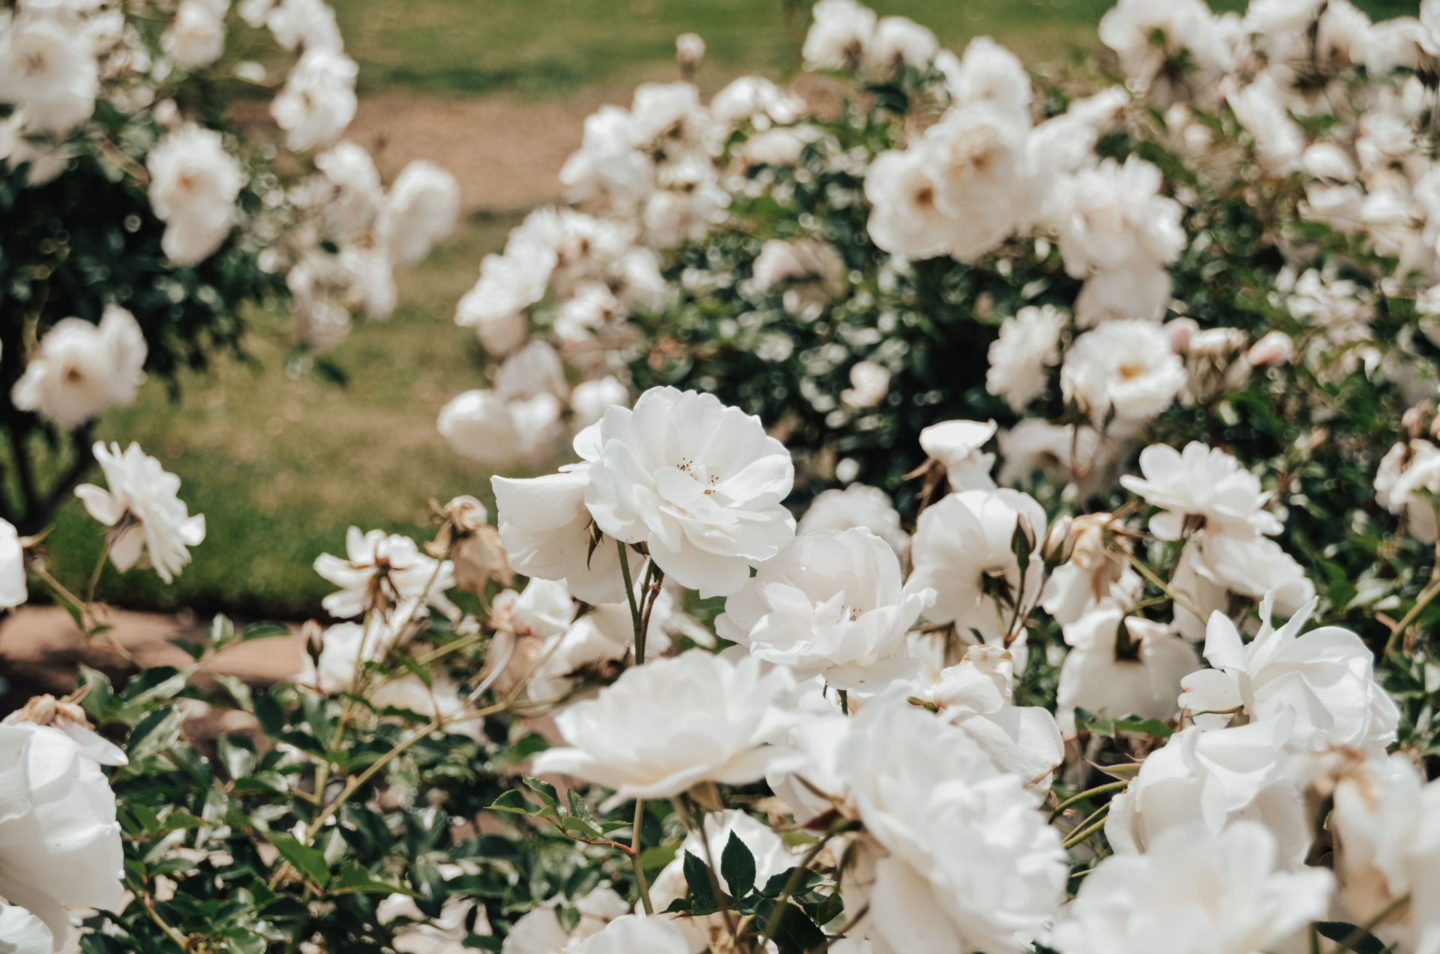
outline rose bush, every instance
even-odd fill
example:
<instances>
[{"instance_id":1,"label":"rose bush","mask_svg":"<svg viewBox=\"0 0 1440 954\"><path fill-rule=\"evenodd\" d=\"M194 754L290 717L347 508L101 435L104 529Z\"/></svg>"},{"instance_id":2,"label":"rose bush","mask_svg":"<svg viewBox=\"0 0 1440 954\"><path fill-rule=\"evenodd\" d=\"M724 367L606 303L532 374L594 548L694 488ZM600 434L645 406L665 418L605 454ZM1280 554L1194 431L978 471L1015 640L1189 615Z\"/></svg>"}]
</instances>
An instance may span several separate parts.
<instances>
[{"instance_id":1,"label":"rose bush","mask_svg":"<svg viewBox=\"0 0 1440 954\"><path fill-rule=\"evenodd\" d=\"M52 2L33 0L0 11L0 204L7 226L0 245L0 388L8 397L0 412L9 447L2 517L28 533L40 529L93 463L91 426L107 410L133 403L139 386L152 374L176 389L182 369L204 370L223 353L243 354L252 309L272 306L292 314L295 356L335 375L318 354L345 338L353 311L384 318L395 306L394 271L417 262L455 226L459 188L451 175L422 160L409 164L387 191L367 151L341 138L356 110L356 65L345 56L333 12L320 0L240 3L232 14L228 0ZM236 106L277 89L268 110L284 137L236 120ZM245 44L226 42L235 31L248 35ZM299 57L285 76L283 61L292 52Z\"/></svg>"},{"instance_id":2,"label":"rose bush","mask_svg":"<svg viewBox=\"0 0 1440 954\"><path fill-rule=\"evenodd\" d=\"M1080 76L1038 91L1016 58L987 40L954 57L921 26L842 0L821 0L804 51L813 69L836 72L823 103L748 77L702 105L689 83L642 86L632 108L596 113L564 175L578 207L534 213L486 263L457 315L499 360L438 421L457 452L551 471L492 480L496 513L471 496L438 507L431 541L354 528L314 568L338 589L304 631L305 671L270 689L203 674L219 650L284 629L216 619L189 667L142 670L120 685L89 669L73 697L33 699L0 729L0 942L46 954L72 933L84 952L760 952L1331 952L1440 950L1440 762L1435 361L1429 310L1440 254L1430 224L1440 3L1373 24L1344 0L1259 0L1243 15L1214 15L1199 1L1122 0L1100 24L1126 85L1096 91ZM79 488L116 564L180 573L203 528L158 460L102 446L107 485ZM57 583L39 539L0 525L0 597L16 606L38 589L63 602L96 645L108 643L103 610ZM297 73L280 125L300 141L328 134L326 84L347 72L328 56ZM129 393L135 339L113 321L84 334L119 343L93 366L98 395ZM282 44L319 9L289 0L265 12ZM43 116L66 115L79 84L56 84ZM697 39L684 37L681 63L697 67Z\"/></svg>"}]
</instances>

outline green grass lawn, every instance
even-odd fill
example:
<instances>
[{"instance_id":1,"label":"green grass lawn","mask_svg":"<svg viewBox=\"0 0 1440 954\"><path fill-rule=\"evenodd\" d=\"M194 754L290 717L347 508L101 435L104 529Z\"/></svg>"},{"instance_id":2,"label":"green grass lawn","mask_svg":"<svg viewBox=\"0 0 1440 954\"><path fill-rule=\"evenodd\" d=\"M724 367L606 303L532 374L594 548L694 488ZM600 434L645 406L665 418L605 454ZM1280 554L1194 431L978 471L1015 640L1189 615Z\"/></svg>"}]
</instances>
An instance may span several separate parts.
<instances>
[{"instance_id":1,"label":"green grass lawn","mask_svg":"<svg viewBox=\"0 0 1440 954\"><path fill-rule=\"evenodd\" d=\"M151 571L106 572L99 593L103 599L128 607L230 612L248 617L297 617L317 612L320 599L332 588L309 569L320 552L342 552L345 529L350 523L405 532L426 525L427 503L467 492L489 500L487 474L455 455L434 428L437 411L451 396L480 382L481 350L471 333L452 324L453 305L473 281L481 255L501 245L512 221L472 221L401 284L402 305L389 321L362 324L329 356L351 376L344 387L287 371L285 348L257 333L253 367L225 359L212 375L187 377L180 402L172 402L158 382L148 382L136 406L106 416L98 434L103 440L136 441L182 479L181 498L208 519L208 536L174 586L164 586ZM99 553L100 533L78 502L72 499L58 516L50 545L68 582L82 586Z\"/></svg>"}]
</instances>

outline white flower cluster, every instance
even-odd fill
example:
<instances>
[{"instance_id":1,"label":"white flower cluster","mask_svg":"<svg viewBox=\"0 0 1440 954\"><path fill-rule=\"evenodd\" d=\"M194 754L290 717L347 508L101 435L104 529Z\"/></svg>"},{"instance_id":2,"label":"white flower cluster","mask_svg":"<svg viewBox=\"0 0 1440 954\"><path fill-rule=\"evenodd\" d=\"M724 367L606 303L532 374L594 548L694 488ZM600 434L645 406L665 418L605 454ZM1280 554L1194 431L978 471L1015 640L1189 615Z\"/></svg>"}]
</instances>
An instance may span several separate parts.
<instances>
[{"instance_id":1,"label":"white flower cluster","mask_svg":"<svg viewBox=\"0 0 1440 954\"><path fill-rule=\"evenodd\" d=\"M729 812L706 834L712 858L738 837L757 860L757 886L794 863L767 825L804 825L835 812L851 821L837 887L850 915L844 939L872 952L973 951L1148 952L1157 945L1245 954L1302 940L1310 921L1390 913L1379 934L1423 949L1440 930L1440 910L1427 893L1438 804L1409 765L1385 756L1397 739L1399 709L1376 680L1371 650L1351 631L1329 626L1305 631L1310 590L1296 564L1269 539L1281 528L1256 477L1219 449L1150 447L1140 456L1144 476L1121 481L1157 509L1147 534L1116 513L1062 519L1052 528L1036 500L991 481L993 424L946 422L927 431L926 446L954 489L923 509L911 540L888 540L900 518L857 487L818 503L797 534L781 503L792 480L789 456L752 418L697 393L655 388L583 431L575 443L583 462L546 477L494 480L508 560L532 582L496 605L491 660L515 686L538 672L530 700L563 700L587 680L624 670L595 696L560 709L556 726L566 745L540 754L533 768L602 786L611 805L764 782L776 798L762 816ZM1164 744L1133 749L1139 762L1088 832L1042 812L1051 783L1087 775L1086 760L1062 740L1089 731L1088 718L1151 720ZM529 914L505 943L512 954L562 947L588 951L626 922L585 901L575 933L559 930L548 907ZM1060 667L1056 716L1015 700L1042 610L1060 623L1067 646L1047 653ZM725 933L724 917L672 914L633 921L657 949L701 949ZM675 585L726 600L714 630L732 649L682 648ZM1169 580L1159 580L1177 620L1144 611L1137 541L1145 537L1182 554ZM1076 838L1102 829L1111 849L1067 902L1066 882ZM1270 579L1302 594L1288 623L1273 627L1279 597L1252 592ZM1258 596L1259 631L1242 638L1237 599ZM689 893L676 867L653 888L663 905ZM1206 614L1202 659L1180 614ZM1338 844L1334 866L1315 864L1317 830ZM1201 574L1224 595L1182 589L1183 573ZM703 837L692 830L687 850L704 860ZM1317 805L1333 792L1328 834ZM1399 835L1405 824L1427 832L1417 844ZM627 614L625 580L638 586ZM1240 568L1249 590L1224 575ZM908 576L895 548L909 553Z\"/></svg>"},{"instance_id":2,"label":"white flower cluster","mask_svg":"<svg viewBox=\"0 0 1440 954\"><path fill-rule=\"evenodd\" d=\"M165 225L161 246L170 266L199 266L228 246L243 250L269 272L284 272L303 340L316 347L330 346L345 336L351 309L381 318L395 308L394 269L416 263L455 227L459 206L458 184L449 174L427 162L415 161L385 190L368 154L353 143L339 142L356 111L356 64L345 56L332 11L320 0L246 0L237 11L252 27L266 28L278 45L301 54L270 109L291 154L279 158L236 139L210 119L182 111L186 81L220 71L227 33L228 0L186 0L166 8L162 32L153 28L154 11L133 10L119 3L30 2L0 14L0 102L10 110L0 129L0 161L10 168L28 165L28 182L37 186L68 173L86 156L98 155L110 178L122 177L146 195L150 212ZM105 309L99 334L79 327L79 317L51 323L14 402L67 430L106 409L132 401L147 351L139 329L153 342L159 333L150 314L139 314L139 327L114 305ZM100 102L127 124L122 135L91 118ZM264 67L250 61L225 68L248 82L265 79Z\"/></svg>"},{"instance_id":3,"label":"white flower cluster","mask_svg":"<svg viewBox=\"0 0 1440 954\"><path fill-rule=\"evenodd\" d=\"M569 222L570 243L533 220L516 230L505 254L490 257L457 315L498 358L543 335L583 384L570 406L493 387L458 397L441 426L460 451L490 463L542 460L558 438L588 424L596 393L612 403L630 383L625 369L642 356L661 365L673 357L663 325L644 356L635 346L654 323L715 290L735 311L717 322L722 335L773 322L776 330L742 339L765 361L797 360L795 389L830 426L869 429L906 382L906 342L894 340L895 314L923 260L947 257L1007 276L1028 265L1052 274L1023 286L1012 310L990 316L982 294L975 313L1000 329L989 343L986 388L1023 418L1000 436L1010 447L1001 483L1025 479L1038 459L1085 478L1084 492L1109 488L1149 426L1176 406L1209 408L1260 373L1294 362L1327 382L1357 369L1394 383L1414 402L1432 391L1436 376L1427 350L1440 336L1437 149L1429 123L1439 6L1423 3L1417 16L1372 22L1349 2L1256 2L1247 14L1215 14L1201 0L1123 0L1105 15L1099 31L1127 84L1044 108L1021 61L990 39L975 38L960 56L941 48L928 30L901 17L881 17L853 0L818 2L804 48L806 69L847 74L874 88L900 88L912 98L908 116L871 126L894 145L872 153L835 138L824 109L759 77L737 79L705 105L690 82L642 86L629 109L608 106L587 120L584 143L563 172L573 210L542 216ZM1354 257L1317 254L1314 243L1281 227L1264 239L1277 258L1266 305L1288 318L1252 333L1216 321L1214 309L1174 298L1172 274L1206 255L1214 195L1276 206L1280 219L1352 236L1369 253L1395 260L1364 282L1345 274ZM872 275L854 271L825 225L863 208L870 240L885 254ZM717 250L757 228L744 211L759 197L780 203L795 220L734 258ZM778 297L794 324L838 319L840 343L800 352L803 337L769 316ZM1414 302L1418 320L1387 350L1377 345L1385 295ZM816 209L791 209L798 189L823 173L860 183L850 195L831 184ZM578 248L595 262L577 270L553 267L559 247ZM1114 153L1114 139L1158 147ZM708 256L670 254L687 242L700 246ZM1176 173L1163 157L1195 169L1194 180ZM645 295L630 283L643 260ZM1052 424L1057 400L1066 408L1064 424ZM1049 420L1023 417L1042 406Z\"/></svg>"}]
</instances>

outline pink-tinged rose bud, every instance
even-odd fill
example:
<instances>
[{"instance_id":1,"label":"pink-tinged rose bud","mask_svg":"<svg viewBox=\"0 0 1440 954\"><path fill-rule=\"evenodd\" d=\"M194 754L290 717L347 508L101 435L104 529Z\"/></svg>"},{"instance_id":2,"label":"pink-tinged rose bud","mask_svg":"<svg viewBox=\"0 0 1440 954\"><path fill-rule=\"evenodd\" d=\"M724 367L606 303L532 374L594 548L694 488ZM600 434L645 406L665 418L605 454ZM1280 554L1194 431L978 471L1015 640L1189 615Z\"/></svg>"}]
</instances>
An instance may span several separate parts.
<instances>
[{"instance_id":1,"label":"pink-tinged rose bud","mask_svg":"<svg viewBox=\"0 0 1440 954\"><path fill-rule=\"evenodd\" d=\"M1199 332L1199 325L1195 320L1187 317L1181 317L1166 323L1165 328L1169 332L1172 349L1175 353L1184 354L1189 350L1190 343L1195 334Z\"/></svg>"},{"instance_id":2,"label":"pink-tinged rose bud","mask_svg":"<svg viewBox=\"0 0 1440 954\"><path fill-rule=\"evenodd\" d=\"M1279 331L1270 331L1252 346L1248 354L1248 360L1254 366L1276 366L1288 363L1293 359L1294 353L1293 343L1289 336Z\"/></svg>"},{"instance_id":3,"label":"pink-tinged rose bud","mask_svg":"<svg viewBox=\"0 0 1440 954\"><path fill-rule=\"evenodd\" d=\"M1417 405L1406 410L1402 416L1402 425L1407 433L1412 439L1419 438L1425 430L1425 414L1423 409Z\"/></svg>"}]
</instances>

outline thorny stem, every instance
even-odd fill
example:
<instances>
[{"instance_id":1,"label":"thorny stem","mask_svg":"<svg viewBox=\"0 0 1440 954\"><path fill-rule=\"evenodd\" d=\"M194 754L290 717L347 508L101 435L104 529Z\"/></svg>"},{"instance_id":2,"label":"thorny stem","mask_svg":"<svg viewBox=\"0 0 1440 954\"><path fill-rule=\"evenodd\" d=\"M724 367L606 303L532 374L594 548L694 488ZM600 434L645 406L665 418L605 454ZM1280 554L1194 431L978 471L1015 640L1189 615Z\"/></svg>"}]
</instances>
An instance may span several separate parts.
<instances>
[{"instance_id":1,"label":"thorny stem","mask_svg":"<svg viewBox=\"0 0 1440 954\"><path fill-rule=\"evenodd\" d=\"M87 638L92 638L98 622L95 617L90 605L66 587L45 568L42 561L37 559L30 562L30 570L45 583L55 596L70 605L81 616L81 624ZM138 660L111 632L107 631L105 641L109 648L126 661L138 667Z\"/></svg>"},{"instance_id":2,"label":"thorny stem","mask_svg":"<svg viewBox=\"0 0 1440 954\"><path fill-rule=\"evenodd\" d=\"M647 567L645 589L645 603L640 618L636 644L638 649L637 664L643 661L644 652L648 638L648 632L653 611L661 591L664 577L663 571L651 560Z\"/></svg>"},{"instance_id":3,"label":"thorny stem","mask_svg":"<svg viewBox=\"0 0 1440 954\"><path fill-rule=\"evenodd\" d=\"M653 915L654 911L642 860L641 844L644 815L644 800L636 798L632 827L631 854L640 900L647 915Z\"/></svg>"},{"instance_id":4,"label":"thorny stem","mask_svg":"<svg viewBox=\"0 0 1440 954\"><path fill-rule=\"evenodd\" d=\"M127 885L133 894L142 899L142 906L153 923L173 942L183 950L189 949L187 939L161 917L150 894L130 879L126 879Z\"/></svg>"},{"instance_id":5,"label":"thorny stem","mask_svg":"<svg viewBox=\"0 0 1440 954\"><path fill-rule=\"evenodd\" d=\"M95 593L110 550L110 538L107 534L98 559L92 572L87 588L86 603L92 603L95 598Z\"/></svg>"},{"instance_id":6,"label":"thorny stem","mask_svg":"<svg viewBox=\"0 0 1440 954\"><path fill-rule=\"evenodd\" d=\"M1400 643L1403 634L1419 615L1440 593L1440 544L1437 544L1436 558L1430 580L1417 598L1415 603L1399 622L1395 623L1384 647L1383 655L1388 655L1394 651Z\"/></svg>"},{"instance_id":7,"label":"thorny stem","mask_svg":"<svg viewBox=\"0 0 1440 954\"><path fill-rule=\"evenodd\" d=\"M635 661L637 665L643 664L645 647L641 612L635 596L632 576L629 566L626 544L622 541L617 541L617 545L623 582L632 619L632 625L634 633Z\"/></svg>"},{"instance_id":8,"label":"thorny stem","mask_svg":"<svg viewBox=\"0 0 1440 954\"><path fill-rule=\"evenodd\" d=\"M1068 849L1087 840L1103 828L1108 816L1108 803L1085 820L1086 824L1073 832L1062 843L1062 849Z\"/></svg>"},{"instance_id":9,"label":"thorny stem","mask_svg":"<svg viewBox=\"0 0 1440 954\"><path fill-rule=\"evenodd\" d=\"M1173 591L1168 584L1163 581L1155 571L1131 553L1128 559L1133 568L1145 579L1158 588L1175 603L1204 622L1207 615L1195 604L1187 598Z\"/></svg>"},{"instance_id":10,"label":"thorny stem","mask_svg":"<svg viewBox=\"0 0 1440 954\"><path fill-rule=\"evenodd\" d=\"M1123 789L1129 785L1129 780L1119 780L1106 783L1078 793L1059 803L1052 812L1050 818L1052 820L1059 816L1064 810L1072 805L1094 796Z\"/></svg>"}]
</instances>

